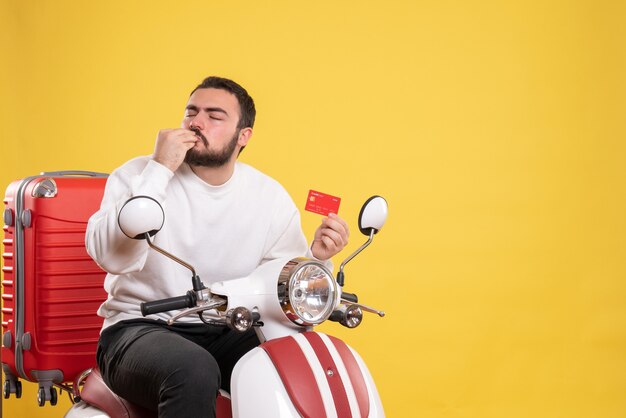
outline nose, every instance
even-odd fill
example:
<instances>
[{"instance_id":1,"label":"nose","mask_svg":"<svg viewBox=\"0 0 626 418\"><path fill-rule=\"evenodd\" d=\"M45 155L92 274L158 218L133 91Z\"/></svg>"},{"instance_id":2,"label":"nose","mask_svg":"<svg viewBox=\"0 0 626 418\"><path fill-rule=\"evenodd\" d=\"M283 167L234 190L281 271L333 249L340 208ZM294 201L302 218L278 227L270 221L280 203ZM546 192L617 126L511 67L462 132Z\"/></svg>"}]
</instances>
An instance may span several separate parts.
<instances>
[{"instance_id":1,"label":"nose","mask_svg":"<svg viewBox=\"0 0 626 418\"><path fill-rule=\"evenodd\" d=\"M204 123L200 114L199 114L191 118L191 119L189 123L189 129L196 128L202 130L204 127Z\"/></svg>"}]
</instances>

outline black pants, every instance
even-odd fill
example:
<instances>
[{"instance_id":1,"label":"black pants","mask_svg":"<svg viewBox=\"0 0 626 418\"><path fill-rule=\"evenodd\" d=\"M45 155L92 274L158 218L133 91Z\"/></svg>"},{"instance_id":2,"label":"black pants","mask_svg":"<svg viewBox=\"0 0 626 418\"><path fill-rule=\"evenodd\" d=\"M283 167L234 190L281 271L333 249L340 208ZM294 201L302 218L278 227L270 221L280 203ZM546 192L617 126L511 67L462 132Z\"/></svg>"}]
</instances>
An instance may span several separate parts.
<instances>
[{"instance_id":1,"label":"black pants","mask_svg":"<svg viewBox=\"0 0 626 418\"><path fill-rule=\"evenodd\" d=\"M120 322L104 330L99 340L97 359L104 381L118 395L147 409L158 411L159 418L205 418L215 417L215 398L220 387L229 391L232 369L241 356L260 343L253 329L243 334L229 329L201 324L176 324L169 326L165 322L141 319Z\"/></svg>"}]
</instances>

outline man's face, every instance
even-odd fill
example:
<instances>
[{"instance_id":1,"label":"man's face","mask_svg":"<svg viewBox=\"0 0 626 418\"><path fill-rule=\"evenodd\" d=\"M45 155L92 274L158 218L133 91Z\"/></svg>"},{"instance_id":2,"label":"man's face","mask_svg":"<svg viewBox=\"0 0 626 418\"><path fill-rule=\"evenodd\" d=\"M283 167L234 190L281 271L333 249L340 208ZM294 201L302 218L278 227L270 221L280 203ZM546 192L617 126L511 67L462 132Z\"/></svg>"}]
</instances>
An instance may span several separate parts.
<instances>
[{"instance_id":1,"label":"man's face","mask_svg":"<svg viewBox=\"0 0 626 418\"><path fill-rule=\"evenodd\" d=\"M191 165L196 165L212 167L218 167L225 164L238 153L240 147L238 143L240 131L237 127L240 116L239 104L236 97L228 91L210 88L196 90L190 97L187 104L181 128L195 130L206 139L208 145L202 140L198 141L186 154L185 161Z\"/></svg>"}]
</instances>

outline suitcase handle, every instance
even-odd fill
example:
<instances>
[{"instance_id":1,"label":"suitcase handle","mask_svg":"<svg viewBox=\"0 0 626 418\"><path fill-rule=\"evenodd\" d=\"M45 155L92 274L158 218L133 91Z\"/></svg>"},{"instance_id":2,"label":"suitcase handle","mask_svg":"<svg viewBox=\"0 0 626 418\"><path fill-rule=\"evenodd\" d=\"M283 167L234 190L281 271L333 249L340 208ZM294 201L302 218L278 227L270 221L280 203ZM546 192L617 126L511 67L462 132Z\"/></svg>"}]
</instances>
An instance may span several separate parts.
<instances>
[{"instance_id":1,"label":"suitcase handle","mask_svg":"<svg viewBox=\"0 0 626 418\"><path fill-rule=\"evenodd\" d=\"M98 177L108 177L108 174L104 173L88 171L76 170L66 170L64 171L43 172L39 175L46 176L77 176Z\"/></svg>"}]
</instances>

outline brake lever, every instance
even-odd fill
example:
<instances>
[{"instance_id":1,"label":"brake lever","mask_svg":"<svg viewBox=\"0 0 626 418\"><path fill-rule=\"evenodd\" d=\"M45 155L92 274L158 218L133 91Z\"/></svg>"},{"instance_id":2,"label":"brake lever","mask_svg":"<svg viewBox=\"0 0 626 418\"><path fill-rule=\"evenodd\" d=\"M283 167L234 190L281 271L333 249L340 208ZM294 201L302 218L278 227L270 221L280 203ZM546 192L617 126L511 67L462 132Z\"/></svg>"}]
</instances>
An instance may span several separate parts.
<instances>
[{"instance_id":1,"label":"brake lever","mask_svg":"<svg viewBox=\"0 0 626 418\"><path fill-rule=\"evenodd\" d=\"M353 302L349 300L342 298L341 297L341 301L345 304L351 305L355 305L361 308L362 310L379 315L380 317L384 317L385 316L385 312L384 311L380 311L365 305L358 303Z\"/></svg>"},{"instance_id":2,"label":"brake lever","mask_svg":"<svg viewBox=\"0 0 626 418\"><path fill-rule=\"evenodd\" d=\"M181 318L185 316L197 313L200 313L206 310L210 310L224 305L228 302L226 300L219 298L213 298L206 303L190 308L181 311L175 315L167 321L168 325L172 325L176 321Z\"/></svg>"}]
</instances>

